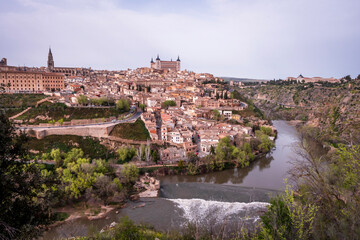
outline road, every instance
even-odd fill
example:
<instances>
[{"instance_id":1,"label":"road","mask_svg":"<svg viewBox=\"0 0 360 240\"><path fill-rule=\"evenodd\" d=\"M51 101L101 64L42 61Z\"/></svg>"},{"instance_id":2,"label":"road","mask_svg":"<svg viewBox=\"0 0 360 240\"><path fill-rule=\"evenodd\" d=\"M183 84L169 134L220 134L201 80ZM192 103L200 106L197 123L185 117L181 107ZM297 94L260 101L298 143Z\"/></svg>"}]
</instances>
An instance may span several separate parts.
<instances>
[{"instance_id":1,"label":"road","mask_svg":"<svg viewBox=\"0 0 360 240\"><path fill-rule=\"evenodd\" d=\"M97 126L102 125L108 125L108 124L112 125L116 124L129 122L135 119L137 119L141 116L142 112L136 112L134 115L129 118L112 122L107 122L90 124L82 125L76 125L62 126L58 126L40 127L41 126L35 127L30 126L24 127L18 127L22 130L27 129L44 129L63 128L67 128L72 127L70 128L79 127Z\"/></svg>"}]
</instances>

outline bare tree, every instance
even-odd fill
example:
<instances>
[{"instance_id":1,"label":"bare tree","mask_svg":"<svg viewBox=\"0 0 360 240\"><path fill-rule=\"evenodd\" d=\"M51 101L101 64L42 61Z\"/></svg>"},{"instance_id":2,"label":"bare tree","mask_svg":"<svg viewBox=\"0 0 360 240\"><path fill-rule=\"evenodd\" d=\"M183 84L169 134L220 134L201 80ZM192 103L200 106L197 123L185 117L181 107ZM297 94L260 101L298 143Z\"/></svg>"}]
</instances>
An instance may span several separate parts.
<instances>
[{"instance_id":1,"label":"bare tree","mask_svg":"<svg viewBox=\"0 0 360 240\"><path fill-rule=\"evenodd\" d=\"M147 162L151 161L151 151L150 142L148 138L147 142L147 146L145 148L145 159Z\"/></svg>"}]
</instances>

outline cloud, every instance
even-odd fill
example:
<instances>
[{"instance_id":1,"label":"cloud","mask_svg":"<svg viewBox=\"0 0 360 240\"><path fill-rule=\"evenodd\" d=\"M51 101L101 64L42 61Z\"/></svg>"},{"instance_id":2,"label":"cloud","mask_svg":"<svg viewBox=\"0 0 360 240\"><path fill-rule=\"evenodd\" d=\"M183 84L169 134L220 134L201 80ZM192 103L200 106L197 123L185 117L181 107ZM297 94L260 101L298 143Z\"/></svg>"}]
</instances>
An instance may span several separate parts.
<instances>
[{"instance_id":1,"label":"cloud","mask_svg":"<svg viewBox=\"0 0 360 240\"><path fill-rule=\"evenodd\" d=\"M122 69L148 66L150 58L159 53L162 59L176 58L180 54L183 67L198 72L210 72L220 76L230 76L264 78L280 78L301 73L308 76L316 75L341 77L346 74L358 75L357 58L360 53L360 31L356 24L360 21L360 16L356 11L360 6L357 0L320 0L316 1L304 0L295 1L275 0L271 1L261 0L245 0L241 1L225 0L187 1L125 1L66 0L60 1L36 0L20 0L7 6L0 16L0 53L7 57L10 64L17 65L39 66L46 64L47 48L51 44L56 66L80 66L98 69Z\"/></svg>"}]
</instances>

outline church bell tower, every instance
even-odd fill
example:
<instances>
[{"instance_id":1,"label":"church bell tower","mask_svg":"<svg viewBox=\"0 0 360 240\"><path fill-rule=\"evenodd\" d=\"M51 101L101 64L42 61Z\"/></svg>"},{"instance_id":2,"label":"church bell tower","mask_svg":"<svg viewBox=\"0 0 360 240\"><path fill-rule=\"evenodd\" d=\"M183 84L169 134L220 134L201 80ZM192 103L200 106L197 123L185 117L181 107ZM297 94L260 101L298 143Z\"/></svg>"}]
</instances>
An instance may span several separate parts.
<instances>
[{"instance_id":1,"label":"church bell tower","mask_svg":"<svg viewBox=\"0 0 360 240\"><path fill-rule=\"evenodd\" d=\"M53 71L54 67L54 63L53 56L51 50L51 48L49 48L48 59L47 63L48 67L49 72L50 71Z\"/></svg>"}]
</instances>

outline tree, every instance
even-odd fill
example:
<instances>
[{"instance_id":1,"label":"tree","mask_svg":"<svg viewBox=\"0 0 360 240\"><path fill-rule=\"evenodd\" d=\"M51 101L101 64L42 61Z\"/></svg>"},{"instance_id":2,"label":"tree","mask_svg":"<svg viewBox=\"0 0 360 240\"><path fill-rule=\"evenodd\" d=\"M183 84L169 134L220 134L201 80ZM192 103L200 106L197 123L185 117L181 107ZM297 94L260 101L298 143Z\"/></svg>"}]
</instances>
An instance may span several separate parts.
<instances>
[{"instance_id":1,"label":"tree","mask_svg":"<svg viewBox=\"0 0 360 240\"><path fill-rule=\"evenodd\" d=\"M124 164L122 169L121 171L121 175L124 179L126 183L129 183L134 182L138 179L139 171L137 167L133 164L129 163L125 163L127 164Z\"/></svg>"},{"instance_id":2,"label":"tree","mask_svg":"<svg viewBox=\"0 0 360 240\"><path fill-rule=\"evenodd\" d=\"M276 197L270 200L270 205L267 212L261 217L263 225L259 234L259 239L296 239L294 240L312 239L313 228L315 223L314 222L317 210L317 207L313 204L297 204L294 198L293 191L287 186L285 194Z\"/></svg>"},{"instance_id":3,"label":"tree","mask_svg":"<svg viewBox=\"0 0 360 240\"><path fill-rule=\"evenodd\" d=\"M78 104L83 105L87 105L89 101L88 100L86 96L82 95L81 95L77 97L77 100Z\"/></svg>"},{"instance_id":4,"label":"tree","mask_svg":"<svg viewBox=\"0 0 360 240\"><path fill-rule=\"evenodd\" d=\"M144 155L145 161L149 162L150 160L151 162L151 151L150 142L151 141L147 140L147 144L144 150Z\"/></svg>"},{"instance_id":5,"label":"tree","mask_svg":"<svg viewBox=\"0 0 360 240\"><path fill-rule=\"evenodd\" d=\"M62 118L58 120L59 125L63 125L64 120L62 119L64 118Z\"/></svg>"},{"instance_id":6,"label":"tree","mask_svg":"<svg viewBox=\"0 0 360 240\"><path fill-rule=\"evenodd\" d=\"M231 160L231 153L232 153L234 148L235 148L232 144L231 146L230 137L228 136L221 139L220 140L215 150L216 157L217 159L222 161L227 160Z\"/></svg>"},{"instance_id":7,"label":"tree","mask_svg":"<svg viewBox=\"0 0 360 240\"><path fill-rule=\"evenodd\" d=\"M24 143L27 141L27 137L22 133L19 135L16 134L15 129L4 115L0 113L0 204L0 239L26 239L35 237L36 232L35 227L40 224L47 224L50 220L49 215L50 211L46 200L40 198L42 187L48 185L46 179L41 177L41 170L36 163L27 163L25 157L27 153L23 147Z\"/></svg>"},{"instance_id":8,"label":"tree","mask_svg":"<svg viewBox=\"0 0 360 240\"><path fill-rule=\"evenodd\" d=\"M172 106L176 106L176 102L172 100L167 100L162 103L162 108L166 108Z\"/></svg>"},{"instance_id":9,"label":"tree","mask_svg":"<svg viewBox=\"0 0 360 240\"><path fill-rule=\"evenodd\" d=\"M215 149L213 145L211 145L210 150L210 154L215 155Z\"/></svg>"},{"instance_id":10,"label":"tree","mask_svg":"<svg viewBox=\"0 0 360 240\"><path fill-rule=\"evenodd\" d=\"M128 112L130 109L130 101L126 99L121 99L117 101L116 106L119 110L121 110L125 112Z\"/></svg>"},{"instance_id":11,"label":"tree","mask_svg":"<svg viewBox=\"0 0 360 240\"><path fill-rule=\"evenodd\" d=\"M139 107L143 110L141 111L145 111L145 108L148 107L144 104L140 104Z\"/></svg>"},{"instance_id":12,"label":"tree","mask_svg":"<svg viewBox=\"0 0 360 240\"><path fill-rule=\"evenodd\" d=\"M216 122L217 121L220 119L221 115L219 111L215 109L213 110L212 111L213 118Z\"/></svg>"},{"instance_id":13,"label":"tree","mask_svg":"<svg viewBox=\"0 0 360 240\"><path fill-rule=\"evenodd\" d=\"M123 163L131 161L136 154L136 151L134 147L128 148L130 147L122 147L117 150L117 151L119 158L119 163Z\"/></svg>"},{"instance_id":14,"label":"tree","mask_svg":"<svg viewBox=\"0 0 360 240\"><path fill-rule=\"evenodd\" d=\"M347 81L351 81L352 80L350 75L348 75L343 78Z\"/></svg>"},{"instance_id":15,"label":"tree","mask_svg":"<svg viewBox=\"0 0 360 240\"><path fill-rule=\"evenodd\" d=\"M260 132L261 131L256 131L256 136L260 141L261 142L258 146L258 147L261 151L266 152L270 151L275 145L274 145L273 141L271 141L267 135Z\"/></svg>"},{"instance_id":16,"label":"tree","mask_svg":"<svg viewBox=\"0 0 360 240\"><path fill-rule=\"evenodd\" d=\"M160 160L160 156L159 155L158 150L154 149L153 151L152 149L152 157L151 155L152 160L156 163Z\"/></svg>"}]
</instances>

